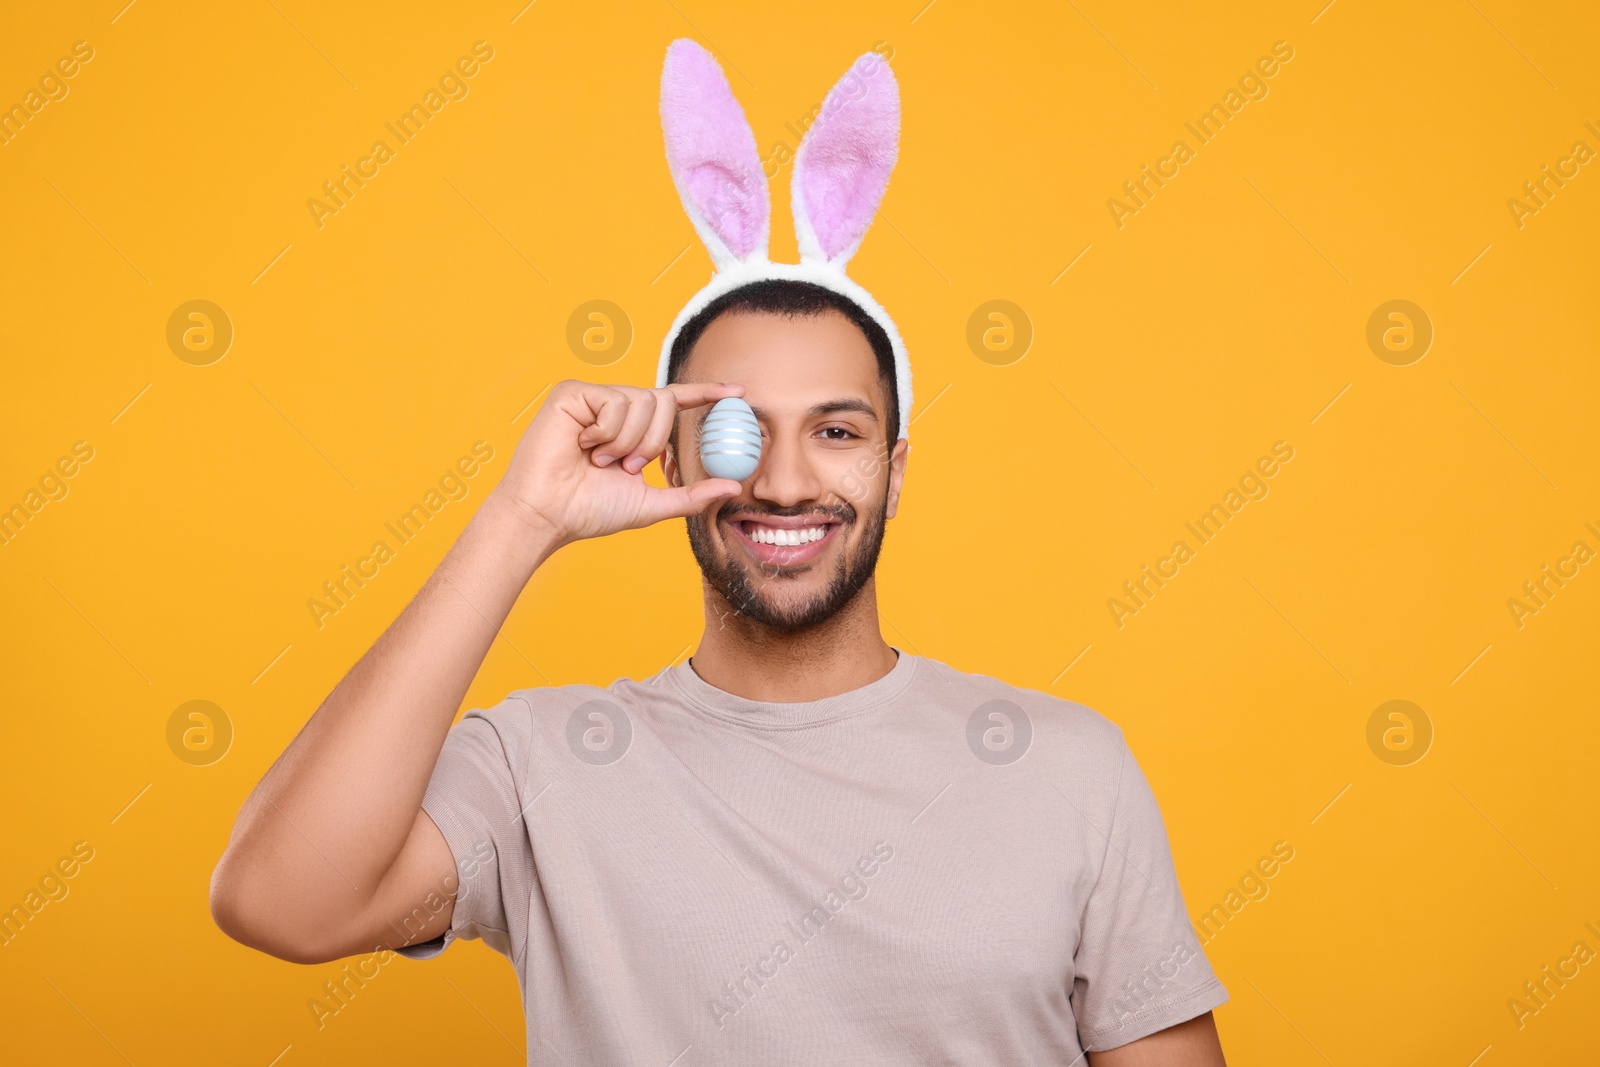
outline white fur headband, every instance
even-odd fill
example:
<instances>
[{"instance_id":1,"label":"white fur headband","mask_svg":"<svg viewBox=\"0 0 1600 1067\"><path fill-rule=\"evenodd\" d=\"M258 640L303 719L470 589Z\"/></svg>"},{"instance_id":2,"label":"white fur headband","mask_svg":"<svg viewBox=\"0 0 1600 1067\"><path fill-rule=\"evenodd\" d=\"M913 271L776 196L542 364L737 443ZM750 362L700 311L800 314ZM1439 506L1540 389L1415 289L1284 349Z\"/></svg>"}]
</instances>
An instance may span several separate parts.
<instances>
[{"instance_id":1,"label":"white fur headband","mask_svg":"<svg viewBox=\"0 0 1600 1067\"><path fill-rule=\"evenodd\" d=\"M768 257L770 202L767 180L750 125L720 66L706 49L686 37L670 44L663 69L660 108L669 168L686 212L715 263L712 278L678 314L662 344L656 387L666 386L673 343L683 326L718 296L751 282L770 278L811 282L852 299L885 330L892 345L899 412L898 438L908 437L912 397L910 363L897 327L877 301L845 273L882 199L898 153L900 108L897 83L886 61L874 51L861 55L829 93L795 156L790 199L800 255L799 264L772 262Z\"/></svg>"}]
</instances>

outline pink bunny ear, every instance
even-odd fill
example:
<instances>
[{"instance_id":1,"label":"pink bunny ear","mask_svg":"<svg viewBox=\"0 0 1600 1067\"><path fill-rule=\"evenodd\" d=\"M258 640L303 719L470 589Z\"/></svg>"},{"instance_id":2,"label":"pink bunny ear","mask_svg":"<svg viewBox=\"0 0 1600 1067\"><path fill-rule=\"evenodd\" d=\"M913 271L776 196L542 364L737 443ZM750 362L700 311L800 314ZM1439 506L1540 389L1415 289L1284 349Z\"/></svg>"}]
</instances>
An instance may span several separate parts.
<instances>
[{"instance_id":1,"label":"pink bunny ear","mask_svg":"<svg viewBox=\"0 0 1600 1067\"><path fill-rule=\"evenodd\" d=\"M855 253L881 201L897 157L900 122L900 104L897 82L885 59L871 51L859 57L826 97L819 114L802 139L791 181L792 207L802 260L821 259L841 268Z\"/></svg>"},{"instance_id":2,"label":"pink bunny ear","mask_svg":"<svg viewBox=\"0 0 1600 1067\"><path fill-rule=\"evenodd\" d=\"M686 211L719 270L731 262L757 255L765 258L769 231L770 209L768 186L751 127L721 68L709 52L691 39L674 40L668 50L662 76L660 109L668 164Z\"/></svg>"}]
</instances>

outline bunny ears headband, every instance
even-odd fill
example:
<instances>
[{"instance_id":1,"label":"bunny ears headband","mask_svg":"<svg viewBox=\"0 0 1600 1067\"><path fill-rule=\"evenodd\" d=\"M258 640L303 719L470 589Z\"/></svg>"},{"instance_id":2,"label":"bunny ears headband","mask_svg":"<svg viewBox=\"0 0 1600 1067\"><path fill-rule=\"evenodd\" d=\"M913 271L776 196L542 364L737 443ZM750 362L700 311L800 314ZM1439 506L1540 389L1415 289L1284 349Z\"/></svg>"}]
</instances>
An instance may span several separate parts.
<instances>
[{"instance_id":1,"label":"bunny ears headband","mask_svg":"<svg viewBox=\"0 0 1600 1067\"><path fill-rule=\"evenodd\" d=\"M872 51L861 56L831 90L797 150L791 182L792 211L800 255L799 264L772 262L768 257L770 202L767 180L750 125L721 68L706 49L686 37L670 44L663 70L660 108L669 169L686 211L715 264L712 279L678 314L662 344L656 387L666 386L673 342L685 324L717 297L756 280L787 279L813 283L851 299L882 327L892 343L899 413L898 437L907 437L912 400L910 365L900 334L883 307L845 272L880 204L898 153L900 114L898 87L886 61Z\"/></svg>"}]
</instances>

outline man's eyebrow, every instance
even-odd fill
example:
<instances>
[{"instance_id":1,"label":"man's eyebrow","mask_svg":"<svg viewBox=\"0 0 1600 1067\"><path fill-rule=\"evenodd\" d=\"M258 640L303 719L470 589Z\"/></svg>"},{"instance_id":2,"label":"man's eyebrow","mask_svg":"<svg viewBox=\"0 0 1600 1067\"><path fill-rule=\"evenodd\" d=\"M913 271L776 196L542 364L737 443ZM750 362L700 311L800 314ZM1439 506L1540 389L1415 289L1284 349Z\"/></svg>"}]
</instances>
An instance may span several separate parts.
<instances>
[{"instance_id":1,"label":"man's eyebrow","mask_svg":"<svg viewBox=\"0 0 1600 1067\"><path fill-rule=\"evenodd\" d=\"M860 397L841 397L836 400L827 400L812 406L810 411L806 411L806 418L817 419L827 414L838 414L849 411L866 416L874 422L878 422L878 414L874 407ZM766 419L766 410L753 406L749 410L754 411L756 419Z\"/></svg>"},{"instance_id":2,"label":"man's eyebrow","mask_svg":"<svg viewBox=\"0 0 1600 1067\"><path fill-rule=\"evenodd\" d=\"M841 397L836 400L827 400L812 406L810 411L806 411L806 418L818 419L827 414L838 414L849 411L866 416L874 422L878 422L878 414L874 407L860 397ZM694 430L700 433L710 415L710 406L708 405L694 421ZM751 405L750 409L757 419L766 420L766 409Z\"/></svg>"}]
</instances>

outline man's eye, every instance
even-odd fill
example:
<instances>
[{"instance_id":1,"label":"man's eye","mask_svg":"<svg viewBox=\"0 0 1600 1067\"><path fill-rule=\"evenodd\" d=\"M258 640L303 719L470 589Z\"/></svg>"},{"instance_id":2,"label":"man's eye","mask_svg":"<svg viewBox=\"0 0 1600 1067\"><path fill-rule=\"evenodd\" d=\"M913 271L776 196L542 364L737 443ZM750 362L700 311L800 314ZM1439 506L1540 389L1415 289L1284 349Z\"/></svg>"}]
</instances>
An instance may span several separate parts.
<instances>
[{"instance_id":1,"label":"man's eye","mask_svg":"<svg viewBox=\"0 0 1600 1067\"><path fill-rule=\"evenodd\" d=\"M828 433L836 432L846 435L843 437L837 437L831 439L835 440L853 439L859 436L842 427L835 426L826 428L823 432Z\"/></svg>"}]
</instances>

